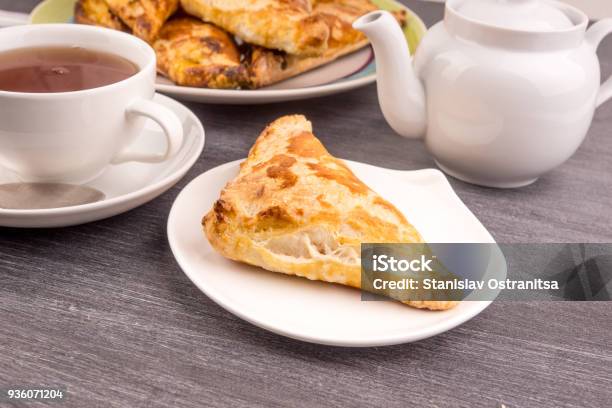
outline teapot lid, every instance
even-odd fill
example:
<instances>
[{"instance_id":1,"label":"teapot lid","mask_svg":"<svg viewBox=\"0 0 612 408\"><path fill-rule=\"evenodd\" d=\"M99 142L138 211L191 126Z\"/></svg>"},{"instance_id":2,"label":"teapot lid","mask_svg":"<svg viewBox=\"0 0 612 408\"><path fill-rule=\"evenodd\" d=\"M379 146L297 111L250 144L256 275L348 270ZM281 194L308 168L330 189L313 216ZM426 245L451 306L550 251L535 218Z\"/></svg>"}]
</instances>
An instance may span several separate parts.
<instances>
[{"instance_id":1,"label":"teapot lid","mask_svg":"<svg viewBox=\"0 0 612 408\"><path fill-rule=\"evenodd\" d=\"M461 0L453 2L453 7L457 13L466 18L496 27L515 30L544 32L568 29L575 25L567 14L554 2L539 0Z\"/></svg>"}]
</instances>

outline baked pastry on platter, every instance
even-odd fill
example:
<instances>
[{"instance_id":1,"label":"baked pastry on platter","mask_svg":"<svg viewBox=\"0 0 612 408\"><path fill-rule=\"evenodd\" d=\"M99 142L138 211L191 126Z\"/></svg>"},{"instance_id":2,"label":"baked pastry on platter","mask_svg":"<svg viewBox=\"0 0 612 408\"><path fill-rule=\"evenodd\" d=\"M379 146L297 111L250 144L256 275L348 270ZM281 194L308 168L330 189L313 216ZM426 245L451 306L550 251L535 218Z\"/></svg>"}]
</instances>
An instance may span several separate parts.
<instances>
[{"instance_id":1,"label":"baked pastry on platter","mask_svg":"<svg viewBox=\"0 0 612 408\"><path fill-rule=\"evenodd\" d=\"M186 12L203 20L214 24L241 38L245 42L298 55L320 55L326 50L329 33L329 28L319 15L314 14L311 0L181 0L181 5Z\"/></svg>"},{"instance_id":2,"label":"baked pastry on platter","mask_svg":"<svg viewBox=\"0 0 612 408\"><path fill-rule=\"evenodd\" d=\"M179 0L105 0L113 14L117 16L132 30L133 34L146 41L152 41L157 35L159 31L168 18L177 10L178 6Z\"/></svg>"},{"instance_id":3,"label":"baked pastry on platter","mask_svg":"<svg viewBox=\"0 0 612 408\"><path fill-rule=\"evenodd\" d=\"M254 47L245 60L248 65L250 77L250 88L258 88L276 83L326 64L366 46L369 42L364 35L352 27L352 23L361 16L378 8L368 0L318 0L313 7L313 14L320 16L329 28L330 32L326 50L322 54L314 56L297 55L283 52L276 52L260 47ZM405 13L395 13L399 23L403 25L405 21Z\"/></svg>"},{"instance_id":4,"label":"baked pastry on platter","mask_svg":"<svg viewBox=\"0 0 612 408\"><path fill-rule=\"evenodd\" d=\"M179 85L223 89L255 89L274 84L331 62L338 58L367 46L368 39L351 25L359 17L378 8L369 0L182 0L183 9L176 10L179 0L79 0L75 7L75 20L80 23L89 24L130 32L148 41L156 51L158 59L158 72ZM404 25L406 21L405 11L394 12L399 24Z\"/></svg>"},{"instance_id":5,"label":"baked pastry on platter","mask_svg":"<svg viewBox=\"0 0 612 408\"><path fill-rule=\"evenodd\" d=\"M216 27L193 18L180 20L180 30L175 29L178 24L173 19L167 23L168 29L164 27L154 45L158 55L159 71L177 84L196 87L256 89L279 82L315 68L362 48L368 44L367 37L352 28L352 22L360 16L377 8L368 0L319 0L314 7L313 13L319 14L331 30L327 49L322 55L314 56L295 55L245 43L238 44L234 41L225 39L219 43L219 47L211 47L223 36L220 31L211 37L209 27ZM225 62L218 66L218 61L227 59L230 55L230 65L234 65L236 53L240 54L242 69L232 69L228 78ZM400 25L405 23L405 12L394 13ZM204 48L198 53L198 47ZM221 54L216 59L215 54ZM217 81L216 76L221 76Z\"/></svg>"},{"instance_id":6,"label":"baked pastry on platter","mask_svg":"<svg viewBox=\"0 0 612 408\"><path fill-rule=\"evenodd\" d=\"M250 83L246 68L241 62L241 53L233 39L227 32L211 24L203 22L192 17L176 17L167 22L163 27L153 45L157 55L158 72L181 85L214 88L241 88L248 87Z\"/></svg>"},{"instance_id":7,"label":"baked pastry on platter","mask_svg":"<svg viewBox=\"0 0 612 408\"><path fill-rule=\"evenodd\" d=\"M420 235L399 210L368 187L351 172L344 162L332 156L313 134L311 123L302 115L293 115L277 119L263 131L251 149L236 178L227 184L211 210L202 220L204 231L211 245L225 257L261 267L271 271L360 288L361 283L360 243L423 243ZM443 311L452 307L458 302L445 301L407 300L403 302L411 306Z\"/></svg>"},{"instance_id":8,"label":"baked pastry on platter","mask_svg":"<svg viewBox=\"0 0 612 408\"><path fill-rule=\"evenodd\" d=\"M131 31L129 27L123 23L119 17L112 13L105 0L79 0L75 5L75 10L74 17L76 22L82 24L94 25L127 32Z\"/></svg>"}]
</instances>

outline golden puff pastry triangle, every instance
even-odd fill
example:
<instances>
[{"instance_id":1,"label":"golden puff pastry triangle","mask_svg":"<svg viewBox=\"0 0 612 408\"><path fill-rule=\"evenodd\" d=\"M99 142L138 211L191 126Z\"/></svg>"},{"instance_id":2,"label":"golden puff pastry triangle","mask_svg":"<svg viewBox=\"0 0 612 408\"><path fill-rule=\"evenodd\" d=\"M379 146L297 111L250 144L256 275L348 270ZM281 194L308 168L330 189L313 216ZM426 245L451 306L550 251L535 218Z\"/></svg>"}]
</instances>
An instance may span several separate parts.
<instances>
[{"instance_id":1,"label":"golden puff pastry triangle","mask_svg":"<svg viewBox=\"0 0 612 408\"><path fill-rule=\"evenodd\" d=\"M360 32L352 28L352 23L361 16L378 9L370 0L319 0L313 5L312 13L322 20L329 27L330 33L327 43L327 48L322 54L314 56L295 55L275 52L265 48L253 47L245 63L249 70L251 88L257 88L272 84L310 70L364 47L368 44L367 38Z\"/></svg>"},{"instance_id":2,"label":"golden puff pastry triangle","mask_svg":"<svg viewBox=\"0 0 612 408\"><path fill-rule=\"evenodd\" d=\"M166 21L177 9L179 4L179 0L105 0L112 13L120 18L132 30L133 34L148 42L153 41L161 28Z\"/></svg>"},{"instance_id":3,"label":"golden puff pastry triangle","mask_svg":"<svg viewBox=\"0 0 612 408\"><path fill-rule=\"evenodd\" d=\"M281 50L290 54L303 55L320 55L326 50L328 38L330 34L329 28L321 17L312 13L312 0L181 0L182 7L188 14L198 17L207 22L212 23L224 29L248 43L271 49Z\"/></svg>"},{"instance_id":4,"label":"golden puff pastry triangle","mask_svg":"<svg viewBox=\"0 0 612 408\"><path fill-rule=\"evenodd\" d=\"M396 208L360 181L342 161L332 156L312 133L311 123L302 115L280 117L268 126L257 139L237 177L226 185L212 209L202 220L204 231L211 245L225 257L276 272L360 288L361 280L360 243L417 243L423 240L416 230ZM406 301L410 306L438 310L451 309L457 302L433 301Z\"/></svg>"},{"instance_id":5,"label":"golden puff pastry triangle","mask_svg":"<svg viewBox=\"0 0 612 408\"><path fill-rule=\"evenodd\" d=\"M232 37L225 31L213 25L188 16L172 17L162 28L157 38L152 45L156 52L158 72L171 79L176 83L181 85L203 87L218 89L247 87L250 83L247 69L241 64L241 54Z\"/></svg>"},{"instance_id":6,"label":"golden puff pastry triangle","mask_svg":"<svg viewBox=\"0 0 612 408\"><path fill-rule=\"evenodd\" d=\"M123 23L120 18L113 14L104 0L78 0L75 4L74 17L75 21L80 24L85 24L99 26L127 32L131 32L130 28Z\"/></svg>"}]
</instances>

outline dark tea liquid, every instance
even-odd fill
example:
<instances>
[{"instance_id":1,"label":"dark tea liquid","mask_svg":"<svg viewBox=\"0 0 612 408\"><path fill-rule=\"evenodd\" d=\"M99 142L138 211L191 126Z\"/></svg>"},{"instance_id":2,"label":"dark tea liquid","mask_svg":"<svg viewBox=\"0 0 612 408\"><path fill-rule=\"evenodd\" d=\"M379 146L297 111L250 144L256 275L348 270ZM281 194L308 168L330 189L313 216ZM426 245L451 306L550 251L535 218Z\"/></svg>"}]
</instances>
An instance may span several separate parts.
<instances>
[{"instance_id":1,"label":"dark tea liquid","mask_svg":"<svg viewBox=\"0 0 612 408\"><path fill-rule=\"evenodd\" d=\"M135 64L128 60L115 55L78 47L37 47L33 48L23 48L4 52L0 52L0 90L17 92L44 93L68 92L95 88L119 82L136 74L139 70Z\"/></svg>"}]
</instances>

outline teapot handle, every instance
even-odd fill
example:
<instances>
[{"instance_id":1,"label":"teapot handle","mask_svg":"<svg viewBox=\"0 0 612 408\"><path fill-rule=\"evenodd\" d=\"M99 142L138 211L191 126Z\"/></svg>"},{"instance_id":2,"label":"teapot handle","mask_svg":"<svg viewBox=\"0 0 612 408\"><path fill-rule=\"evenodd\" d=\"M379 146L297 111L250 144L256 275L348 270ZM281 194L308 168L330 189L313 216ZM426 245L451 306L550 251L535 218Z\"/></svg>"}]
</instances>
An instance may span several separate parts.
<instances>
[{"instance_id":1,"label":"teapot handle","mask_svg":"<svg viewBox=\"0 0 612 408\"><path fill-rule=\"evenodd\" d=\"M587 31L586 36L586 41L596 50L604 38L608 35L612 33L612 19L603 19L592 25ZM612 77L609 77L601 86L597 97L596 106L598 107L612 98Z\"/></svg>"}]
</instances>

